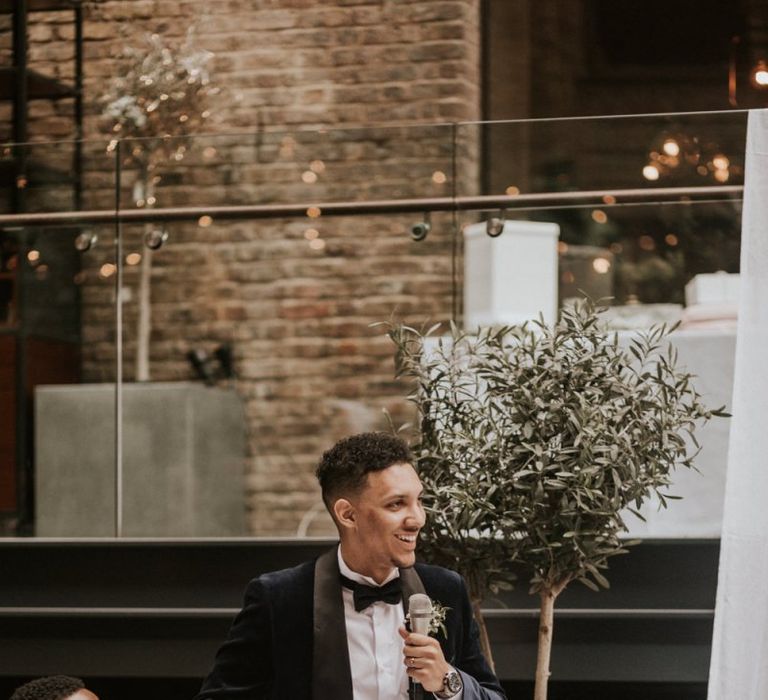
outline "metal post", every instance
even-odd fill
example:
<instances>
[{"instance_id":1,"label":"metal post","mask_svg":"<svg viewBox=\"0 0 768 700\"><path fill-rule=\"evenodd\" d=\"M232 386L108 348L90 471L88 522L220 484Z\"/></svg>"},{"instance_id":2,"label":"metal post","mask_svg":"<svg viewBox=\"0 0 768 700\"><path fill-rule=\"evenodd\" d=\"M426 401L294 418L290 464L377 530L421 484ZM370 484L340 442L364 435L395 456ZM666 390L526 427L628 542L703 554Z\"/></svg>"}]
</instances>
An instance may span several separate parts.
<instances>
[{"instance_id":1,"label":"metal post","mask_svg":"<svg viewBox=\"0 0 768 700\"><path fill-rule=\"evenodd\" d=\"M123 356L123 302L122 297L123 275L123 247L121 219L117 216L115 220L115 231L116 279L115 286L116 312L115 316L116 324L116 365L115 388L115 523L115 537L120 538L123 534ZM114 151L116 164L115 171L115 212L119 215L120 209L121 183L121 143L119 140Z\"/></svg>"}]
</instances>

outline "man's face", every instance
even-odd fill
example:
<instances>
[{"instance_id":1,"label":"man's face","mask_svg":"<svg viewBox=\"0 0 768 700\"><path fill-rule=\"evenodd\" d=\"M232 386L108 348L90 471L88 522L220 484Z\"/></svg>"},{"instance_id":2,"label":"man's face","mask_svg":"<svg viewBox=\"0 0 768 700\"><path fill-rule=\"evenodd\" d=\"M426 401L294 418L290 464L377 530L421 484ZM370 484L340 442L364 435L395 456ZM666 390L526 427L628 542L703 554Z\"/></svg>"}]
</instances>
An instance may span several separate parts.
<instances>
[{"instance_id":1,"label":"man's face","mask_svg":"<svg viewBox=\"0 0 768 700\"><path fill-rule=\"evenodd\" d=\"M367 475L367 485L352 501L355 511L355 526L358 549L360 572L380 580L388 574L393 567L411 567L415 562L415 551L418 534L425 522L425 515L421 500L423 489L420 479L410 464L398 463L380 471L372 472Z\"/></svg>"}]
</instances>

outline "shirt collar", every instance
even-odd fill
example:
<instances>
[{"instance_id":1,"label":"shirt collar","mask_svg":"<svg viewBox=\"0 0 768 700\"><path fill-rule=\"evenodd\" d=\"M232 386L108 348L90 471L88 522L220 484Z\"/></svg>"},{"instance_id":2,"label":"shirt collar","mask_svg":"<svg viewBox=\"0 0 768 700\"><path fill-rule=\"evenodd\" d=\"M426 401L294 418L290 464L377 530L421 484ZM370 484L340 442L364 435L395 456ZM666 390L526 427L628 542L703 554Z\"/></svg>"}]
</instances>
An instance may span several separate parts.
<instances>
[{"instance_id":1,"label":"shirt collar","mask_svg":"<svg viewBox=\"0 0 768 700\"><path fill-rule=\"evenodd\" d=\"M382 583L378 583L372 578L358 573L354 571L347 565L342 556L341 549L341 545L338 546L337 553L339 567L341 574L345 576L354 582L376 587L382 586L399 576L399 570L393 567L392 571L388 575Z\"/></svg>"}]
</instances>

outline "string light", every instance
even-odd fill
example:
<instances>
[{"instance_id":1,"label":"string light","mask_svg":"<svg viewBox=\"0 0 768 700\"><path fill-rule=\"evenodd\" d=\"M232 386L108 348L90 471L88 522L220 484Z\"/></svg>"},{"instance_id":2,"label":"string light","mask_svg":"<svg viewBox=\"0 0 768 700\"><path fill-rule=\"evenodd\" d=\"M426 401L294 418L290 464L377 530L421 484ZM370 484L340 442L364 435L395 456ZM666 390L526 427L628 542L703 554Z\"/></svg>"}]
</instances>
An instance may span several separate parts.
<instances>
[{"instance_id":1,"label":"string light","mask_svg":"<svg viewBox=\"0 0 768 700\"><path fill-rule=\"evenodd\" d=\"M654 240L651 236L647 235L642 235L638 240L638 244L641 249L645 251L651 251L655 249L656 245Z\"/></svg>"},{"instance_id":2,"label":"string light","mask_svg":"<svg viewBox=\"0 0 768 700\"><path fill-rule=\"evenodd\" d=\"M663 144L662 149L666 155L674 157L679 155L681 150L679 144L676 140L672 138L667 138Z\"/></svg>"},{"instance_id":3,"label":"string light","mask_svg":"<svg viewBox=\"0 0 768 700\"><path fill-rule=\"evenodd\" d=\"M644 178L650 181L655 181L659 179L660 173L659 169L656 165L651 163L647 165L643 168L642 173Z\"/></svg>"}]
</instances>

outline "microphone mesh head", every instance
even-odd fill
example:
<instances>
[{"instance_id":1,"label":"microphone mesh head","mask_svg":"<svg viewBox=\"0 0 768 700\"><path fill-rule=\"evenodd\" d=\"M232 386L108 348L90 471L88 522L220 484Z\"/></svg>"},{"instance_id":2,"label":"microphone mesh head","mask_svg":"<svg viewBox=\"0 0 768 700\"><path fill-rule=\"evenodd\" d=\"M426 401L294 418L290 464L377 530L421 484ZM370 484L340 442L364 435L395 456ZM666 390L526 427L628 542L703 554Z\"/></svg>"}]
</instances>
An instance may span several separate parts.
<instances>
[{"instance_id":1,"label":"microphone mesh head","mask_svg":"<svg viewBox=\"0 0 768 700\"><path fill-rule=\"evenodd\" d=\"M408 610L411 615L420 615L431 614L432 610L432 600L425 594L418 593L410 595L409 599L409 605Z\"/></svg>"}]
</instances>

